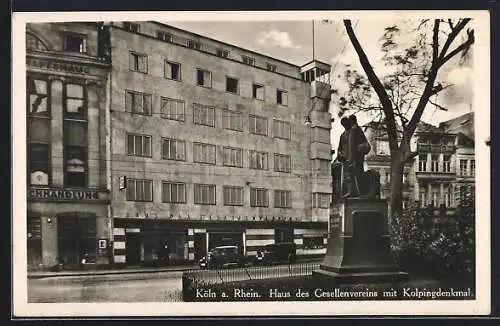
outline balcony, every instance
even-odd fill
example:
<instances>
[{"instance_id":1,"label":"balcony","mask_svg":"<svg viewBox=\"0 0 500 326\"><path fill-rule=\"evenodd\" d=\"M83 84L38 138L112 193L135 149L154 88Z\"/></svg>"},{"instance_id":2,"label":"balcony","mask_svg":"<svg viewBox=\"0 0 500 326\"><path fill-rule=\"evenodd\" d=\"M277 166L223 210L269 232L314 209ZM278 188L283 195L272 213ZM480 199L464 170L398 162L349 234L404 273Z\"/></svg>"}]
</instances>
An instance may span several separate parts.
<instances>
[{"instance_id":1,"label":"balcony","mask_svg":"<svg viewBox=\"0 0 500 326\"><path fill-rule=\"evenodd\" d=\"M450 153L454 152L456 148L455 145L434 144L420 143L417 146L417 151L419 152L423 152L444 153Z\"/></svg>"}]
</instances>

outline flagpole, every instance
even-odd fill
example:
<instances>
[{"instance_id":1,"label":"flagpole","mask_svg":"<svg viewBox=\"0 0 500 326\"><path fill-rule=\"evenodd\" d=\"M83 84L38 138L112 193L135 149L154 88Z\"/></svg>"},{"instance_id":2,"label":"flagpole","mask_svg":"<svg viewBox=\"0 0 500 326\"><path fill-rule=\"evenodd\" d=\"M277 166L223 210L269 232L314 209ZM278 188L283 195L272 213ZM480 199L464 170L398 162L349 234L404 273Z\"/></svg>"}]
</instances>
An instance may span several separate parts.
<instances>
[{"instance_id":1,"label":"flagpole","mask_svg":"<svg viewBox=\"0 0 500 326\"><path fill-rule=\"evenodd\" d=\"M312 47L312 59L315 60L315 31L314 20L312 20L312 44L313 42Z\"/></svg>"}]
</instances>

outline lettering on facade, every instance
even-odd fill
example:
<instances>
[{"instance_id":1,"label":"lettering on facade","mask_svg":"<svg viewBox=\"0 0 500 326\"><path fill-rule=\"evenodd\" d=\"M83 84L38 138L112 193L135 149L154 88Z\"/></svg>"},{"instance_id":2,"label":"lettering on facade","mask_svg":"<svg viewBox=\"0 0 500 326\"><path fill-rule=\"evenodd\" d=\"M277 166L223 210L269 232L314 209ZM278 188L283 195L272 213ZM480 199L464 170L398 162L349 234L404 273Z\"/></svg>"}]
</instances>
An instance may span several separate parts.
<instances>
[{"instance_id":1,"label":"lettering on facade","mask_svg":"<svg viewBox=\"0 0 500 326\"><path fill-rule=\"evenodd\" d=\"M99 191L87 190L81 190L83 191L75 190L67 190L63 189L59 190L49 189L28 189L28 200L34 200L57 201L98 201L103 199L99 195Z\"/></svg>"},{"instance_id":2,"label":"lettering on facade","mask_svg":"<svg viewBox=\"0 0 500 326\"><path fill-rule=\"evenodd\" d=\"M27 61L28 66L37 67L46 70L53 70L67 72L71 73L86 74L90 74L90 69L87 67L75 64L70 63L66 63L56 62L46 60L29 58Z\"/></svg>"}]
</instances>

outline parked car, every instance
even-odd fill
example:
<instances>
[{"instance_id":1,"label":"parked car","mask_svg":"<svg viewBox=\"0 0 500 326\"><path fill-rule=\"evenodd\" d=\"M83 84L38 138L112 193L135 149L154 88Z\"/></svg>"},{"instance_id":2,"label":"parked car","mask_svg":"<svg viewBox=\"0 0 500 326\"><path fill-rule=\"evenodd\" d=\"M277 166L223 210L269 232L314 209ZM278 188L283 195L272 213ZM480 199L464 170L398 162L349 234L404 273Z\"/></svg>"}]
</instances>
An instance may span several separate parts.
<instances>
[{"instance_id":1,"label":"parked car","mask_svg":"<svg viewBox=\"0 0 500 326\"><path fill-rule=\"evenodd\" d=\"M199 262L200 268L220 268L228 266L244 266L245 262L245 257L241 251L238 246L220 246L212 249L208 251L207 256L201 258Z\"/></svg>"},{"instance_id":2,"label":"parked car","mask_svg":"<svg viewBox=\"0 0 500 326\"><path fill-rule=\"evenodd\" d=\"M285 242L281 243L266 245L264 249L257 252L254 263L258 265L261 264L267 264L278 263L282 262L291 263L295 262L296 258L296 247L295 243L291 242Z\"/></svg>"}]
</instances>

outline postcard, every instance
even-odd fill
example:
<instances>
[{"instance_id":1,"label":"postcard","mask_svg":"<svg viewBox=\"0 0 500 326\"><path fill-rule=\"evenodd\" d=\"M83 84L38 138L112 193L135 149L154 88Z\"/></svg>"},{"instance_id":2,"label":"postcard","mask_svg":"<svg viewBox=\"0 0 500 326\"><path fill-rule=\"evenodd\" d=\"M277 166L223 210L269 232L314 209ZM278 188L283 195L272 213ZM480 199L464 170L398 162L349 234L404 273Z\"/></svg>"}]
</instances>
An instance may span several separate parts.
<instances>
[{"instance_id":1,"label":"postcard","mask_svg":"<svg viewBox=\"0 0 500 326\"><path fill-rule=\"evenodd\" d=\"M15 317L137 316L206 317L210 316L483 315L490 313L490 45L488 11L349 11L269 12L117 12L13 13L13 188L13 312Z\"/></svg>"}]
</instances>

